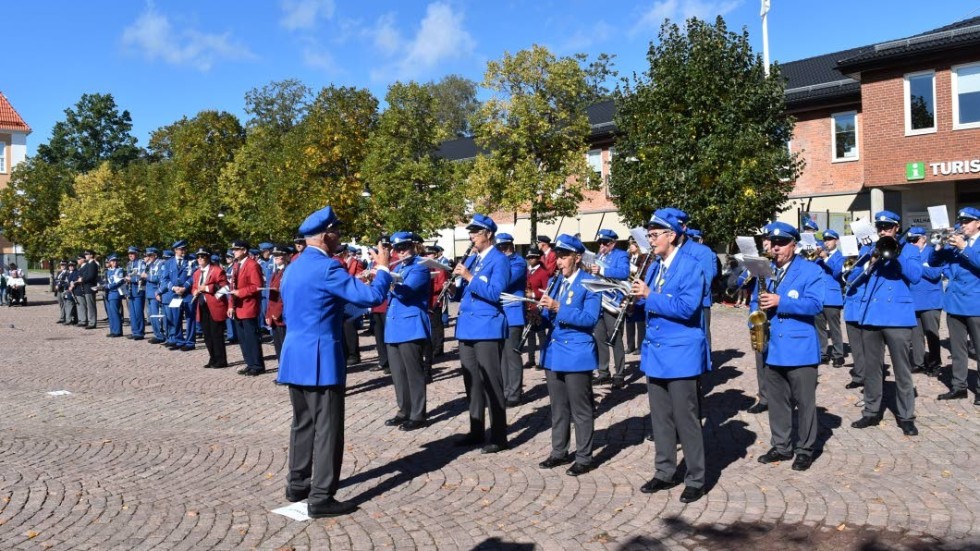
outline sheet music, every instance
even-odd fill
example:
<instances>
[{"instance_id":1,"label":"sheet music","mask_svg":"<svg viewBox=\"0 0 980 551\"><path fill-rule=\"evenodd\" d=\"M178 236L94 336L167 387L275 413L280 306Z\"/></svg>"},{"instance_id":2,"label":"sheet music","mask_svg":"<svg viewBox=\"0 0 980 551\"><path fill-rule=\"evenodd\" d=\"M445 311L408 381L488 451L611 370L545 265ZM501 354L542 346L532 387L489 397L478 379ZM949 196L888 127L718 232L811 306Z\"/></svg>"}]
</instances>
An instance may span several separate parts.
<instances>
[{"instance_id":1,"label":"sheet music","mask_svg":"<svg viewBox=\"0 0 980 551\"><path fill-rule=\"evenodd\" d=\"M182 297L178 296L176 296L168 303L168 307L173 308L180 308L183 302Z\"/></svg>"},{"instance_id":2,"label":"sheet music","mask_svg":"<svg viewBox=\"0 0 980 551\"><path fill-rule=\"evenodd\" d=\"M228 286L223 286L215 293L215 297L219 299L230 293L230 290Z\"/></svg>"},{"instance_id":3,"label":"sheet music","mask_svg":"<svg viewBox=\"0 0 980 551\"><path fill-rule=\"evenodd\" d=\"M931 225L933 230L941 230L950 228L948 213L948 211L945 205L940 205L936 206L931 206L927 208Z\"/></svg>"},{"instance_id":4,"label":"sheet music","mask_svg":"<svg viewBox=\"0 0 980 551\"><path fill-rule=\"evenodd\" d=\"M875 242L879 239L877 233L874 227L868 220L862 219L851 221L850 227L853 234L857 239L859 243L870 243Z\"/></svg>"},{"instance_id":5,"label":"sheet music","mask_svg":"<svg viewBox=\"0 0 980 551\"><path fill-rule=\"evenodd\" d=\"M855 257L859 255L860 248L857 241L857 237L853 235L845 235L840 237L839 242L839 249L844 257Z\"/></svg>"},{"instance_id":6,"label":"sheet music","mask_svg":"<svg viewBox=\"0 0 980 551\"><path fill-rule=\"evenodd\" d=\"M801 241L800 241L803 250L813 250L817 248L817 244L815 234L811 233L802 233L801 236Z\"/></svg>"},{"instance_id":7,"label":"sheet music","mask_svg":"<svg viewBox=\"0 0 980 551\"><path fill-rule=\"evenodd\" d=\"M774 276L771 266L771 261L768 259L763 257L744 255L743 260L744 258L745 267L752 276L770 279Z\"/></svg>"},{"instance_id":8,"label":"sheet music","mask_svg":"<svg viewBox=\"0 0 980 551\"><path fill-rule=\"evenodd\" d=\"M758 257L759 255L758 249L754 238L747 236L736 236L736 243L741 254L747 256L754 256Z\"/></svg>"},{"instance_id":9,"label":"sheet music","mask_svg":"<svg viewBox=\"0 0 980 551\"><path fill-rule=\"evenodd\" d=\"M648 254L652 248L652 246L647 235L645 228L633 228L629 230L631 235L638 246L642 254Z\"/></svg>"},{"instance_id":10,"label":"sheet music","mask_svg":"<svg viewBox=\"0 0 980 551\"><path fill-rule=\"evenodd\" d=\"M585 265L592 265L596 264L596 253L587 250L583 253L581 262Z\"/></svg>"},{"instance_id":11,"label":"sheet music","mask_svg":"<svg viewBox=\"0 0 980 551\"><path fill-rule=\"evenodd\" d=\"M418 261L420 264L430 269L437 269L442 270L446 272L450 272L452 271L450 267L436 260L429 258L424 258Z\"/></svg>"}]
</instances>

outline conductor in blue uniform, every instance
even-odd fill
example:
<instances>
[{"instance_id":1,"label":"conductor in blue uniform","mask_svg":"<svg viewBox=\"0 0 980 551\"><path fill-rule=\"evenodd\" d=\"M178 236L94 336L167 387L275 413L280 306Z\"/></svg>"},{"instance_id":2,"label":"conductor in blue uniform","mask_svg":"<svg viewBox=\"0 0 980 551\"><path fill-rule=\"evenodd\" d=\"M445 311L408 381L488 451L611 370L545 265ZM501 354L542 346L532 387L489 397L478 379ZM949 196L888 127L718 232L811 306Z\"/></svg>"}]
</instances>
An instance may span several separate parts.
<instances>
[{"instance_id":1,"label":"conductor in blue uniform","mask_svg":"<svg viewBox=\"0 0 980 551\"><path fill-rule=\"evenodd\" d=\"M548 469L575 461L566 473L571 476L577 476L593 470L592 453L594 424L593 415L594 400L591 374L598 364L597 347L593 332L601 310L601 295L587 290L582 283L595 277L580 268L581 256L586 249L579 239L565 234L557 236L553 249L557 256L558 280L549 293L541 297L542 323L549 328L545 345L542 351L542 364L546 371L546 380L551 407L552 427L552 449L548 457L538 465L542 468ZM568 455L570 426L574 421L576 449L574 457Z\"/></svg>"},{"instance_id":2,"label":"conductor in blue uniform","mask_svg":"<svg viewBox=\"0 0 980 551\"><path fill-rule=\"evenodd\" d=\"M357 509L355 504L336 500L344 446L344 405L346 378L346 365L343 350L344 306L350 304L363 308L378 305L384 300L392 280L388 270L388 252L379 247L377 274L369 287L348 274L341 264L330 257L340 244L341 224L330 206L312 213L299 228L308 245L284 274L280 289L284 305L284 318L289 328L282 348L277 383L288 385L293 412L290 436L286 496L291 501L308 500L308 515L313 518L343 515Z\"/></svg>"},{"instance_id":3,"label":"conductor in blue uniform","mask_svg":"<svg viewBox=\"0 0 980 551\"><path fill-rule=\"evenodd\" d=\"M658 261L650 266L644 281L633 282L632 291L643 303L646 316L646 333L642 343L640 368L647 376L647 388L655 446L655 476L639 489L644 493L653 493L674 487L681 482L677 478L677 441L679 437L687 468L685 487L679 498L682 503L697 502L705 493L705 457L703 436L699 416L699 379L709 368L709 351L703 325L702 298L707 281L702 268L694 256L679 253L684 229L681 223L669 210L661 209L654 213L647 225L647 236Z\"/></svg>"},{"instance_id":4,"label":"conductor in blue uniform","mask_svg":"<svg viewBox=\"0 0 980 551\"><path fill-rule=\"evenodd\" d=\"M422 428L426 425L426 376L423 361L423 347L431 337L431 327L428 312L428 304L431 295L430 276L428 268L417 261L413 237L410 232L397 232L391 236L392 247L400 262L395 270L397 283L391 288L384 326L384 338L398 410L397 415L384 423L389 426L399 426L402 431L410 431Z\"/></svg>"},{"instance_id":5,"label":"conductor in blue uniform","mask_svg":"<svg viewBox=\"0 0 980 551\"><path fill-rule=\"evenodd\" d=\"M507 448L506 410L501 369L501 359L504 342L508 334L508 324L499 296L508 286L510 279L510 265L506 256L493 246L497 225L490 217L477 213L466 227L475 251L465 263L461 262L454 268L453 275L462 280L456 290L460 303L456 327L456 333L466 392L469 403L470 432L456 443L461 446L479 445L485 442L485 423L484 410L489 408L490 422L490 442L483 447L483 453L497 453Z\"/></svg>"}]
</instances>

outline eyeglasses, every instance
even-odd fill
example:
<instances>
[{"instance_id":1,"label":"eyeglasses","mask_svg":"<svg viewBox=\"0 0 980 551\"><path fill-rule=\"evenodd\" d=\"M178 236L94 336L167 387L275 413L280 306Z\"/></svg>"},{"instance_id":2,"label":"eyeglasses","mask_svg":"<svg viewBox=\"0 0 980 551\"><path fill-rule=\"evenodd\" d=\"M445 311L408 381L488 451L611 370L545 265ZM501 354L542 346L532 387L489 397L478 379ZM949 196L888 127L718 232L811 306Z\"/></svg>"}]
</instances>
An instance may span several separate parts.
<instances>
[{"instance_id":1,"label":"eyeglasses","mask_svg":"<svg viewBox=\"0 0 980 551\"><path fill-rule=\"evenodd\" d=\"M669 234L674 232L668 230L663 231L650 231L646 234L650 240L656 240L665 235Z\"/></svg>"},{"instance_id":2,"label":"eyeglasses","mask_svg":"<svg viewBox=\"0 0 980 551\"><path fill-rule=\"evenodd\" d=\"M879 224L875 224L875 226L876 230L880 231L887 230L897 227L895 224L887 223L877 223Z\"/></svg>"},{"instance_id":3,"label":"eyeglasses","mask_svg":"<svg viewBox=\"0 0 980 551\"><path fill-rule=\"evenodd\" d=\"M786 246L790 245L794 240L790 238L780 238L771 238L770 241L773 246Z\"/></svg>"},{"instance_id":4,"label":"eyeglasses","mask_svg":"<svg viewBox=\"0 0 980 551\"><path fill-rule=\"evenodd\" d=\"M961 224L966 224L977 221L977 219L971 218L957 218L955 222Z\"/></svg>"}]
</instances>

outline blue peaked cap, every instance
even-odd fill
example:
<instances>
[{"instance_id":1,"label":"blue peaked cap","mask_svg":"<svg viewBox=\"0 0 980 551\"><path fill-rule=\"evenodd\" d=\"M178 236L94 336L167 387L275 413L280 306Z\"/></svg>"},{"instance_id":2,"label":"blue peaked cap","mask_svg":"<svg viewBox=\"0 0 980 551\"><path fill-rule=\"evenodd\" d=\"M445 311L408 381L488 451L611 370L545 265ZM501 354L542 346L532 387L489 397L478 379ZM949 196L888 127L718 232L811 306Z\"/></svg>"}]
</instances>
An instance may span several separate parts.
<instances>
[{"instance_id":1,"label":"blue peaked cap","mask_svg":"<svg viewBox=\"0 0 980 551\"><path fill-rule=\"evenodd\" d=\"M901 221L901 217L897 214L891 211L883 210L875 214L874 219L874 223L883 223L899 225Z\"/></svg>"},{"instance_id":2,"label":"blue peaked cap","mask_svg":"<svg viewBox=\"0 0 980 551\"><path fill-rule=\"evenodd\" d=\"M796 228L784 222L778 221L769 224L766 233L767 238L789 237L796 241L800 241L800 234Z\"/></svg>"},{"instance_id":3,"label":"blue peaked cap","mask_svg":"<svg viewBox=\"0 0 980 551\"><path fill-rule=\"evenodd\" d=\"M330 206L326 206L308 216L299 227L299 233L305 236L315 236L334 226L342 224Z\"/></svg>"},{"instance_id":4,"label":"blue peaked cap","mask_svg":"<svg viewBox=\"0 0 980 551\"><path fill-rule=\"evenodd\" d=\"M647 228L653 227L657 227L665 229L669 229L677 233L681 233L682 229L680 220L672 213L678 209L671 209L659 209L653 213L647 224Z\"/></svg>"},{"instance_id":5,"label":"blue peaked cap","mask_svg":"<svg viewBox=\"0 0 980 551\"><path fill-rule=\"evenodd\" d=\"M475 214L469 224L467 224L466 229L488 230L492 233L496 233L497 229L497 225L490 217L480 214Z\"/></svg>"},{"instance_id":6,"label":"blue peaked cap","mask_svg":"<svg viewBox=\"0 0 980 551\"><path fill-rule=\"evenodd\" d=\"M496 235L496 245L508 243L513 243L514 239L512 235L508 233L500 233Z\"/></svg>"},{"instance_id":7,"label":"blue peaked cap","mask_svg":"<svg viewBox=\"0 0 980 551\"><path fill-rule=\"evenodd\" d=\"M823 232L823 240L834 239L838 239L840 238L839 233L831 229L828 229Z\"/></svg>"},{"instance_id":8,"label":"blue peaked cap","mask_svg":"<svg viewBox=\"0 0 980 551\"><path fill-rule=\"evenodd\" d=\"M980 209L973 207L966 207L958 211L957 218L977 220L980 220Z\"/></svg>"},{"instance_id":9,"label":"blue peaked cap","mask_svg":"<svg viewBox=\"0 0 980 551\"><path fill-rule=\"evenodd\" d=\"M407 243L410 244L414 243L414 237L412 232L400 231L402 232L397 232L391 235L390 240L393 247L398 245Z\"/></svg>"},{"instance_id":10,"label":"blue peaked cap","mask_svg":"<svg viewBox=\"0 0 980 551\"><path fill-rule=\"evenodd\" d=\"M618 240L618 234L612 230L608 229L600 229L597 234L597 240L601 241L605 240L616 241Z\"/></svg>"},{"instance_id":11,"label":"blue peaked cap","mask_svg":"<svg viewBox=\"0 0 980 551\"><path fill-rule=\"evenodd\" d=\"M581 254L585 252L585 247L581 240L573 236L566 234L561 234L556 239L554 243L554 249Z\"/></svg>"}]
</instances>

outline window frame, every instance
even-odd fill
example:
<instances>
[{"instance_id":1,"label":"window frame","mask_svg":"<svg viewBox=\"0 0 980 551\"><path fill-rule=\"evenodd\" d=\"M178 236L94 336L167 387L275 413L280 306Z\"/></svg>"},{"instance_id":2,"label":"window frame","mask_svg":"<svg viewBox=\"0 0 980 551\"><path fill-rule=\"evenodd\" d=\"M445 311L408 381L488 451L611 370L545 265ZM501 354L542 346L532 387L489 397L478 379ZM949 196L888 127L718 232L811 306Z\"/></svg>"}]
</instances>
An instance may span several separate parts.
<instances>
[{"instance_id":1,"label":"window frame","mask_svg":"<svg viewBox=\"0 0 980 551\"><path fill-rule=\"evenodd\" d=\"M980 128L980 121L963 124L959 123L959 94L958 87L959 73L959 69L976 67L980 69L980 62L971 62L962 64L955 65L950 68L951 88L952 118L952 129L956 130L973 129Z\"/></svg>"},{"instance_id":2,"label":"window frame","mask_svg":"<svg viewBox=\"0 0 980 551\"><path fill-rule=\"evenodd\" d=\"M0 140L0 174L8 174L7 163L7 149L7 145L5 141Z\"/></svg>"},{"instance_id":3,"label":"window frame","mask_svg":"<svg viewBox=\"0 0 980 551\"><path fill-rule=\"evenodd\" d=\"M903 79L903 98L904 110L905 132L905 136L910 136L937 133L937 122L936 79L936 74L935 70L927 70L904 74ZM925 76L932 76L932 87L933 123L932 127L919 129L912 129L911 97L910 96L910 79Z\"/></svg>"},{"instance_id":4,"label":"window frame","mask_svg":"<svg viewBox=\"0 0 980 551\"><path fill-rule=\"evenodd\" d=\"M831 134L830 147L830 157L832 163L841 163L852 162L860 160L860 143L858 114L857 110L849 110L840 112L832 113L830 117L830 130ZM855 157L846 157L836 158L836 144L837 140L836 131L836 117L845 115L853 115L854 119L855 147Z\"/></svg>"}]
</instances>

